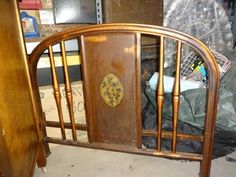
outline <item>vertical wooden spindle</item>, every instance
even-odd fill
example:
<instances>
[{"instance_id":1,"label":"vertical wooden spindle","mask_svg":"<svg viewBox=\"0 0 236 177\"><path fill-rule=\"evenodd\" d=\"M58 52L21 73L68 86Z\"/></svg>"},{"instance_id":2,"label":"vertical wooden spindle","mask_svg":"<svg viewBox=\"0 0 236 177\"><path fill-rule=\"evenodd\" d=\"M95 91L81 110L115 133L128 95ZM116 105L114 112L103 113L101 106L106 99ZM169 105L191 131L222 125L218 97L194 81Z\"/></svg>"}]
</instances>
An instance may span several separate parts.
<instances>
[{"instance_id":1,"label":"vertical wooden spindle","mask_svg":"<svg viewBox=\"0 0 236 177\"><path fill-rule=\"evenodd\" d=\"M136 108L137 116L136 122L137 126L137 138L136 145L137 143L137 148L141 149L142 147L142 138L141 131L142 133L142 128L141 105L141 96L140 98L141 92L141 79L140 77L136 77L136 96L138 98L137 100L137 104ZM136 47L135 50L137 59L134 61L136 61L135 66L136 67L135 70L137 75L141 75L141 35L140 33L136 33L135 38Z\"/></svg>"},{"instance_id":2,"label":"vertical wooden spindle","mask_svg":"<svg viewBox=\"0 0 236 177\"><path fill-rule=\"evenodd\" d=\"M175 154L176 150L177 134L178 114L179 112L180 94L180 71L181 57L182 43L179 41L178 40L177 46L176 63L176 73L174 86L173 95L173 135L172 146L172 150Z\"/></svg>"},{"instance_id":3,"label":"vertical wooden spindle","mask_svg":"<svg viewBox=\"0 0 236 177\"><path fill-rule=\"evenodd\" d=\"M68 67L66 56L65 47L65 42L63 41L60 42L62 56L62 60L64 73L65 79L65 87L66 97L68 105L70 119L72 132L73 140L76 141L77 141L76 129L75 125L75 121L73 107L73 99L71 85L69 76Z\"/></svg>"},{"instance_id":4,"label":"vertical wooden spindle","mask_svg":"<svg viewBox=\"0 0 236 177\"><path fill-rule=\"evenodd\" d=\"M51 68L52 77L53 85L54 95L56 103L59 119L61 131L63 141L64 140L66 139L64 123L62 110L61 101L61 95L59 85L58 83L58 79L56 71L54 56L52 48L52 46L49 46L48 50L49 52L49 56Z\"/></svg>"},{"instance_id":5,"label":"vertical wooden spindle","mask_svg":"<svg viewBox=\"0 0 236 177\"><path fill-rule=\"evenodd\" d=\"M164 82L163 78L164 72L164 38L162 35L160 38L160 54L159 71L158 85L157 92L157 103L158 119L157 136L157 149L160 153L161 149L161 145L162 127L162 112L164 100Z\"/></svg>"}]
</instances>

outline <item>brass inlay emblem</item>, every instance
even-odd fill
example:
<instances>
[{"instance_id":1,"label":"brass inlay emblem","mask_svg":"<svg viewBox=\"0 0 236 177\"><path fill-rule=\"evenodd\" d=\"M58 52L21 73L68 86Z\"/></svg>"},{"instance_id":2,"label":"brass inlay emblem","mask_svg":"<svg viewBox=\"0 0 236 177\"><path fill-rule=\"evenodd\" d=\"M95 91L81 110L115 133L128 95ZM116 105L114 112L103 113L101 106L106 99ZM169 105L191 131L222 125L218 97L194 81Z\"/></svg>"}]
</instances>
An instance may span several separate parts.
<instances>
[{"instance_id":1,"label":"brass inlay emblem","mask_svg":"<svg viewBox=\"0 0 236 177\"><path fill-rule=\"evenodd\" d=\"M107 74L103 79L100 85L100 94L101 96L104 100L107 105L113 108L120 104L120 103L123 98L124 94L124 90L123 86L117 77L113 74Z\"/></svg>"}]
</instances>

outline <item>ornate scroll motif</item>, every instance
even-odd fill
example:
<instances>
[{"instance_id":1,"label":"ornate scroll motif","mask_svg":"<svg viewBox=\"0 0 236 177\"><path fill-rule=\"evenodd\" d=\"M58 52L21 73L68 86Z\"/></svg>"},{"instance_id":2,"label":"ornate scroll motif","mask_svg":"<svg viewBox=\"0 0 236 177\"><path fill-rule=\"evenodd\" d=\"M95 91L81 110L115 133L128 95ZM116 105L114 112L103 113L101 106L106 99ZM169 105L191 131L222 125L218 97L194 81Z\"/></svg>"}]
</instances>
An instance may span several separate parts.
<instances>
[{"instance_id":1,"label":"ornate scroll motif","mask_svg":"<svg viewBox=\"0 0 236 177\"><path fill-rule=\"evenodd\" d=\"M107 74L103 79L100 85L100 94L104 100L107 105L113 108L120 104L120 103L123 98L124 94L124 90L123 86L117 77L113 74Z\"/></svg>"}]
</instances>

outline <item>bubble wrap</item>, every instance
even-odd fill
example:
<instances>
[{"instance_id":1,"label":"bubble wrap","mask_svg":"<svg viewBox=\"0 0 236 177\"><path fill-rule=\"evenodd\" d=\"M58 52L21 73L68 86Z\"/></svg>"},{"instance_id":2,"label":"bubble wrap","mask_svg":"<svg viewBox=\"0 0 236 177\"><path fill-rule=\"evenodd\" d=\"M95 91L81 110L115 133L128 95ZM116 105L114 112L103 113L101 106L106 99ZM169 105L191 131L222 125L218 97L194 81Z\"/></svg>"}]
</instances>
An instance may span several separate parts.
<instances>
[{"instance_id":1,"label":"bubble wrap","mask_svg":"<svg viewBox=\"0 0 236 177\"><path fill-rule=\"evenodd\" d=\"M164 0L164 17L163 26L178 30L186 33L198 38L202 41L211 49L218 51L225 49L233 49L233 35L231 31L231 27L224 9L221 4L214 0ZM166 60L165 66L170 66L172 63L172 59L175 53L175 44L171 41L166 40L166 44L167 46L165 51L166 55L165 62ZM184 57L188 55L190 49L185 46L183 53Z\"/></svg>"}]
</instances>

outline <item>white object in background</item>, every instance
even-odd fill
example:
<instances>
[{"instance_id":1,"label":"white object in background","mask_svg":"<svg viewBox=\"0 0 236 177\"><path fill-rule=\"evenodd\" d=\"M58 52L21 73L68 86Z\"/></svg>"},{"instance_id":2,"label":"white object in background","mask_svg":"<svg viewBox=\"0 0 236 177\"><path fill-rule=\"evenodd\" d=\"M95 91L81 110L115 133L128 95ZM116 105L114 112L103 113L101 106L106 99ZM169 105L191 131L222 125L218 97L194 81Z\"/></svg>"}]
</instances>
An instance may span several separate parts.
<instances>
[{"instance_id":1,"label":"white object in background","mask_svg":"<svg viewBox=\"0 0 236 177\"><path fill-rule=\"evenodd\" d=\"M72 39L65 42L66 47L66 51L69 52L74 51L78 51L79 47L78 49L78 44L77 39ZM26 42L26 44L27 54L31 54L31 53L34 49L40 42ZM57 44L53 46L53 51L56 52L60 52L60 46L61 45ZM48 53L47 49L44 53Z\"/></svg>"},{"instance_id":2,"label":"white object in background","mask_svg":"<svg viewBox=\"0 0 236 177\"><path fill-rule=\"evenodd\" d=\"M41 24L54 24L54 20L53 11L51 10L39 10L39 12L40 20Z\"/></svg>"},{"instance_id":3,"label":"white object in background","mask_svg":"<svg viewBox=\"0 0 236 177\"><path fill-rule=\"evenodd\" d=\"M181 92L192 89L201 88L202 86L202 82L198 81L185 80L181 79L180 82L180 86L181 84L180 90ZM168 76L164 76L164 91L165 93L169 93L173 91L174 82L175 78L173 77ZM157 72L155 72L149 81L149 86L150 84L151 89L156 90L157 86L158 79L159 75Z\"/></svg>"}]
</instances>

